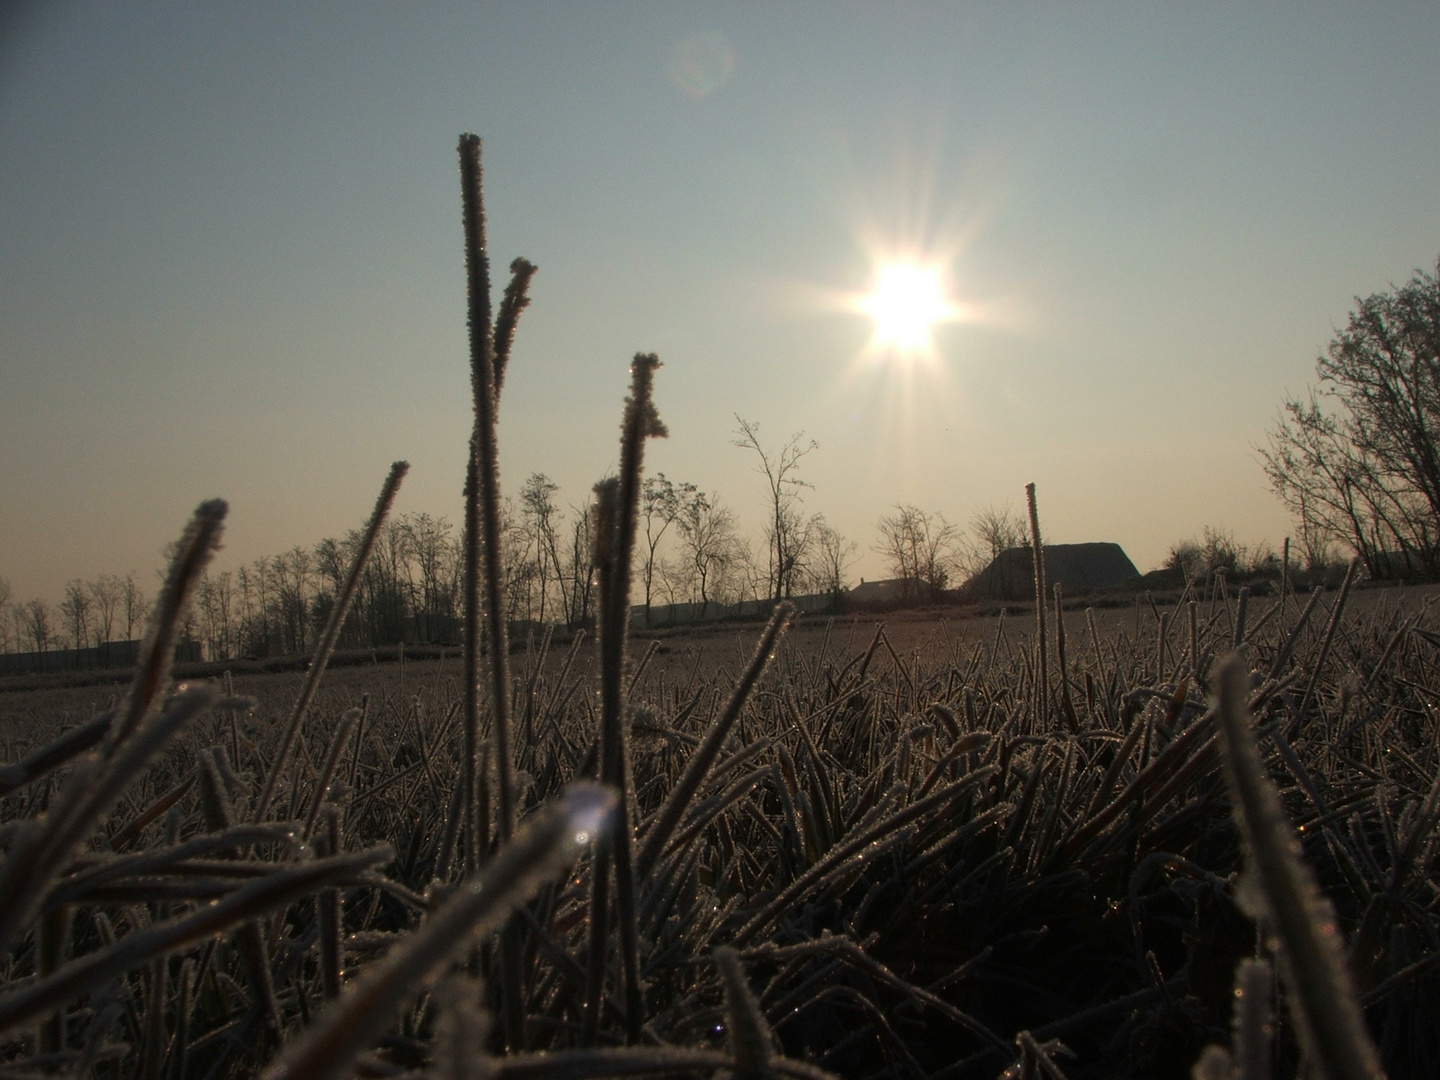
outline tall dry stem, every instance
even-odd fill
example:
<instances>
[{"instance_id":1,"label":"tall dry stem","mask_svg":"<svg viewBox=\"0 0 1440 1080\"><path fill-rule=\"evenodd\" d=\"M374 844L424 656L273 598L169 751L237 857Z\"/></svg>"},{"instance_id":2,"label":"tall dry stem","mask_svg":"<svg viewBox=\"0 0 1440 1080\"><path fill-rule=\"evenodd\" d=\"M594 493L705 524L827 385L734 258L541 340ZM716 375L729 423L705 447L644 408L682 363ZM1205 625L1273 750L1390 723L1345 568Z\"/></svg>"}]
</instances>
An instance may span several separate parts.
<instances>
[{"instance_id":1,"label":"tall dry stem","mask_svg":"<svg viewBox=\"0 0 1440 1080\"><path fill-rule=\"evenodd\" d=\"M593 878L586 1011L586 1034L592 1041L598 1027L608 938L608 869L613 860L626 1008L627 1039L637 1042L643 1020L633 858L632 799L628 787L628 741L624 714L626 649L630 611L630 586L645 439L667 435L653 403L653 379L660 362L654 354L636 354L631 366L631 387L622 422L620 474L597 485L597 522L595 556L600 595L601 781L618 792L617 825L597 847Z\"/></svg>"},{"instance_id":2,"label":"tall dry stem","mask_svg":"<svg viewBox=\"0 0 1440 1080\"><path fill-rule=\"evenodd\" d=\"M465 690L463 785L465 832L464 865L467 873L477 869L489 848L488 806L482 810L479 768L480 722L479 689L483 583L483 617L489 645L489 676L498 807L498 835L502 844L511 840L516 816L509 663L504 584L497 430L499 398L519 315L528 304L528 285L537 268L523 258L512 261L512 279L503 298L498 323L492 324L491 287L483 192L482 144L478 136L466 132L459 141L473 410L474 418L467 467L464 544ZM508 1041L516 1047L523 1038L519 940L509 932L501 940L501 985Z\"/></svg>"},{"instance_id":3,"label":"tall dry stem","mask_svg":"<svg viewBox=\"0 0 1440 1080\"><path fill-rule=\"evenodd\" d=\"M1046 609L1047 601L1043 547L1041 538L1036 497L1036 486L1033 482L1026 485L1027 506L1031 533L1036 604L1037 660L1034 719L1037 731L1043 731L1048 720L1049 702L1049 691L1047 657Z\"/></svg>"},{"instance_id":4,"label":"tall dry stem","mask_svg":"<svg viewBox=\"0 0 1440 1080\"><path fill-rule=\"evenodd\" d=\"M120 707L107 744L106 756L112 755L115 748L131 735L140 724L156 697L168 681L184 613L188 608L208 564L218 548L228 507L222 499L204 501L197 509L181 537L141 645L136 677Z\"/></svg>"},{"instance_id":5,"label":"tall dry stem","mask_svg":"<svg viewBox=\"0 0 1440 1080\"><path fill-rule=\"evenodd\" d=\"M527 289L536 267L520 258L512 264L512 280L502 304L500 326L492 325L491 286L483 192L482 143L478 136L466 132L459 141L474 421L467 468L465 520L465 778L466 871L474 871L488 846L488 838L479 836L477 759L480 735L479 685L483 586L483 619L489 646L489 677L495 748L500 840L508 841L513 831L515 812L508 640L505 611L497 431L499 397L516 323L528 301Z\"/></svg>"}]
</instances>

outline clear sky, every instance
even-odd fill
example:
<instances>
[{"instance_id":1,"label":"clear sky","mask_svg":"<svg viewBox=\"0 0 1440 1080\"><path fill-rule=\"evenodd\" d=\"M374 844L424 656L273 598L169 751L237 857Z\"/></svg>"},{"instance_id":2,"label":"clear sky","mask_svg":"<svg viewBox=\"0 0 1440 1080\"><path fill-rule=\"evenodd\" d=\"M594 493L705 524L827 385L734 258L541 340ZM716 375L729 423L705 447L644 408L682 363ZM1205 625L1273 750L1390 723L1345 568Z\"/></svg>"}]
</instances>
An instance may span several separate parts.
<instances>
[{"instance_id":1,"label":"clear sky","mask_svg":"<svg viewBox=\"0 0 1440 1080\"><path fill-rule=\"evenodd\" d=\"M872 523L899 501L963 522L986 504L1022 506L1024 483L1036 481L1047 540L1121 542L1143 572L1208 523L1278 547L1290 524L1267 489L1254 453L1287 391L1299 392L1353 300L1434 265L1440 249L1440 6L1422 5L755 3L146 3L49 0L0 14L0 562L18 598L58 599L65 579L137 569L152 584L159 551L201 499L223 495L232 507L223 567L338 534L362 521L392 459L413 463L398 508L458 516L469 410L456 136L470 129L483 136L492 258L498 269L524 254L540 266L505 388L501 437L504 490L543 470L574 503L613 465L630 355L658 351L657 403L672 437L649 445L649 466L717 493L757 532L764 507L752 460L730 444L738 412L774 443L801 429L820 446L804 463L806 501L867 552L856 573L881 576ZM934 357L901 363L870 350L871 320L852 309L884 260L908 254L942 262L951 299L967 316L936 327Z\"/></svg>"}]
</instances>

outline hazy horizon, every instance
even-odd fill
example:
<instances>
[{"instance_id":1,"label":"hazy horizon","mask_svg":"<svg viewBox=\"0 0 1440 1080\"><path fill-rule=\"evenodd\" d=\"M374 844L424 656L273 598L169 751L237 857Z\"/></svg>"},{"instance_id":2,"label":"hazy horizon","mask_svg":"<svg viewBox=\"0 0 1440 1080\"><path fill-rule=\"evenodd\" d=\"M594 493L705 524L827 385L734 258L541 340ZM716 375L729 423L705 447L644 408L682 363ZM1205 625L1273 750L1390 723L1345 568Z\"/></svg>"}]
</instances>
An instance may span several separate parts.
<instances>
[{"instance_id":1,"label":"hazy horizon","mask_svg":"<svg viewBox=\"0 0 1440 1080\"><path fill-rule=\"evenodd\" d=\"M392 459L412 462L396 509L458 519L470 414L456 136L474 130L484 139L490 250L498 292L514 255L539 264L501 404L502 489L512 497L532 472L550 475L568 507L613 465L630 356L658 352L656 400L671 437L648 444L647 467L719 495L758 535L765 493L750 456L730 444L737 414L758 421L770 446L801 430L820 445L804 462L805 504L860 546L853 579L885 577L873 523L900 502L966 523L985 506L1023 508L1025 483L1035 481L1047 542L1117 541L1143 573L1207 525L1277 548L1293 527L1267 485L1255 452L1284 398L1312 383L1314 360L1361 297L1435 266L1440 229L1440 9L1158 9L1113 5L739 4L351 7L109 5L88 1L15 6L0 21L0 251L0 572L20 599L58 600L66 580L135 570L151 592L160 551L205 497L231 502L222 570L359 526ZM855 308L883 261L907 255L941 264L960 318L936 327L934 357L900 364L870 349L871 320Z\"/></svg>"}]
</instances>

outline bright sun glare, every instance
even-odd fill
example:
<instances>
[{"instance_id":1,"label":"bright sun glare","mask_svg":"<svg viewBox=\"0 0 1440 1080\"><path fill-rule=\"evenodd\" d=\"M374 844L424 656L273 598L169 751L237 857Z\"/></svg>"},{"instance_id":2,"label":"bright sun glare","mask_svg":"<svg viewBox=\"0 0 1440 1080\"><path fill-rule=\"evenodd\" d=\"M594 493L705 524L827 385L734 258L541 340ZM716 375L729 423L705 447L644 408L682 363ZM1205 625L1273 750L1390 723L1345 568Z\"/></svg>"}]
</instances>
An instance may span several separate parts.
<instances>
[{"instance_id":1,"label":"bright sun glare","mask_svg":"<svg viewBox=\"0 0 1440 1080\"><path fill-rule=\"evenodd\" d=\"M861 309L875 320L875 346L905 352L928 351L933 350L932 331L934 324L952 318L952 308L945 296L940 269L911 262L885 264L879 267L874 290L861 304Z\"/></svg>"}]
</instances>

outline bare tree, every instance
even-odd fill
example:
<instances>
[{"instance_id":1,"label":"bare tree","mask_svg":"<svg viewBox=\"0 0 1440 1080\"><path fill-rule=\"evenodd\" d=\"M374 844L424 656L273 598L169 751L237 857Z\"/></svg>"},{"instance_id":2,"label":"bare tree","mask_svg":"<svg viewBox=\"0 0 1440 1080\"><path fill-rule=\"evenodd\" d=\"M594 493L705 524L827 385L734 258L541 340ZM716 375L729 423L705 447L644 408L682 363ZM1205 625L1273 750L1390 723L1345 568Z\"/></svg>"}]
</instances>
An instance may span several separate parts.
<instances>
[{"instance_id":1,"label":"bare tree","mask_svg":"<svg viewBox=\"0 0 1440 1080\"><path fill-rule=\"evenodd\" d=\"M858 549L856 542L846 540L837 530L830 526L822 514L815 514L811 521L814 556L811 561L811 579L817 591L839 597L846 591L848 570L856 560Z\"/></svg>"},{"instance_id":2,"label":"bare tree","mask_svg":"<svg viewBox=\"0 0 1440 1080\"><path fill-rule=\"evenodd\" d=\"M25 631L29 636L36 652L45 653L53 640L53 615L49 605L44 600L32 599L22 606Z\"/></svg>"},{"instance_id":3,"label":"bare tree","mask_svg":"<svg viewBox=\"0 0 1440 1080\"><path fill-rule=\"evenodd\" d=\"M444 517L436 517L424 512L400 515L398 521L406 537L408 552L419 575L419 601L417 614L432 617L454 614L456 603L449 571L452 561L451 554L454 546L451 538L452 526Z\"/></svg>"},{"instance_id":4,"label":"bare tree","mask_svg":"<svg viewBox=\"0 0 1440 1080\"><path fill-rule=\"evenodd\" d=\"M696 485L684 482L677 484L671 481L661 472L643 481L639 515L644 534L643 543L637 544L636 554L643 590L644 619L646 626L650 626L654 579L657 567L657 554L661 541L669 529L699 495Z\"/></svg>"},{"instance_id":5,"label":"bare tree","mask_svg":"<svg viewBox=\"0 0 1440 1080\"><path fill-rule=\"evenodd\" d=\"M252 572L247 566L241 565L236 572L236 584L239 600L239 626L237 636L237 647L243 656L258 655L256 628L259 622L257 589ZM330 593L328 597L332 602L334 594Z\"/></svg>"},{"instance_id":6,"label":"bare tree","mask_svg":"<svg viewBox=\"0 0 1440 1080\"><path fill-rule=\"evenodd\" d=\"M561 577L558 528L560 523L560 513L552 498L560 488L543 473L535 473L528 478L520 492L521 514L518 542L513 549L518 569L537 592L538 606L532 613L538 622L545 623L548 593Z\"/></svg>"},{"instance_id":7,"label":"bare tree","mask_svg":"<svg viewBox=\"0 0 1440 1080\"><path fill-rule=\"evenodd\" d=\"M563 594L567 625L572 629L590 624L591 608L594 601L594 545L595 541L593 503L580 507L573 507L568 550L563 561L562 579L568 584Z\"/></svg>"},{"instance_id":8,"label":"bare tree","mask_svg":"<svg viewBox=\"0 0 1440 1080\"><path fill-rule=\"evenodd\" d=\"M785 510L779 520L782 524L782 532L788 537L785 543L786 557L782 567L781 580L783 587L783 595L787 597L806 590L806 583L811 580L812 574L811 560L814 554L814 518L803 516L797 504ZM766 528L767 551L775 550L773 539L774 526Z\"/></svg>"},{"instance_id":9,"label":"bare tree","mask_svg":"<svg viewBox=\"0 0 1440 1080\"><path fill-rule=\"evenodd\" d=\"M88 586L93 605L93 614L95 621L95 633L97 644L111 639L114 629L116 616L122 599L124 584L123 579L115 575L106 574L100 576Z\"/></svg>"},{"instance_id":10,"label":"bare tree","mask_svg":"<svg viewBox=\"0 0 1440 1080\"><path fill-rule=\"evenodd\" d=\"M1029 542L1024 521L1010 506L999 508L992 505L976 512L971 520L970 531L973 542L973 557L968 568L972 573L978 573L995 560L1003 552L1012 548L1027 546Z\"/></svg>"},{"instance_id":11,"label":"bare tree","mask_svg":"<svg viewBox=\"0 0 1440 1080\"><path fill-rule=\"evenodd\" d=\"M702 605L702 617L707 613L708 607L745 558L737 520L733 512L712 496L697 493L686 505L677 526L684 547L685 563L693 593Z\"/></svg>"},{"instance_id":12,"label":"bare tree","mask_svg":"<svg viewBox=\"0 0 1440 1080\"><path fill-rule=\"evenodd\" d=\"M931 592L945 589L956 563L958 532L940 513L927 513L912 505L896 505L894 514L881 518L876 525L879 535L874 550L885 558L893 575L903 581L903 595L906 600L916 600L923 585Z\"/></svg>"},{"instance_id":13,"label":"bare tree","mask_svg":"<svg viewBox=\"0 0 1440 1080\"><path fill-rule=\"evenodd\" d=\"M1232 533L1223 529L1205 526L1200 541L1191 539L1180 542L1170 548L1164 565L1168 569L1180 571L1187 582L1197 580L1215 572L1232 575L1246 568L1248 551L1244 545L1236 543Z\"/></svg>"},{"instance_id":14,"label":"bare tree","mask_svg":"<svg viewBox=\"0 0 1440 1080\"><path fill-rule=\"evenodd\" d=\"M60 609L72 642L72 647L78 650L86 648L90 641L90 622L91 600L89 590L85 583L79 579L74 579L66 585Z\"/></svg>"},{"instance_id":15,"label":"bare tree","mask_svg":"<svg viewBox=\"0 0 1440 1080\"><path fill-rule=\"evenodd\" d=\"M260 555L250 566L250 582L253 592L255 607L255 618L248 632L248 652L258 656L267 656L280 648L276 641L274 618L275 609L273 601L275 590L271 558Z\"/></svg>"},{"instance_id":16,"label":"bare tree","mask_svg":"<svg viewBox=\"0 0 1440 1080\"><path fill-rule=\"evenodd\" d=\"M385 523L362 575L364 593L365 631L372 645L393 644L402 640L405 632L404 618L410 606L405 579L408 544L406 535L397 521L392 520ZM347 530L345 547L351 558L364 541L360 529Z\"/></svg>"},{"instance_id":17,"label":"bare tree","mask_svg":"<svg viewBox=\"0 0 1440 1080\"><path fill-rule=\"evenodd\" d=\"M803 432L795 433L772 456L760 444L758 423L737 416L738 430L734 445L754 452L760 460L757 469L767 479L770 514L766 529L769 563L769 592L776 602L791 594L801 571L809 539L808 522L799 511L800 490L814 486L795 475L801 460L819 446L815 440L806 441Z\"/></svg>"},{"instance_id":18,"label":"bare tree","mask_svg":"<svg viewBox=\"0 0 1440 1080\"><path fill-rule=\"evenodd\" d=\"M234 635L232 623L232 609L235 574L229 571L206 575L201 582L197 602L207 659L213 660L230 659L234 654Z\"/></svg>"},{"instance_id":19,"label":"bare tree","mask_svg":"<svg viewBox=\"0 0 1440 1080\"><path fill-rule=\"evenodd\" d=\"M283 648L287 653L296 654L304 652L309 645L309 600L312 565L310 550L298 545L287 552L274 558L272 565L277 583L279 622L284 639Z\"/></svg>"},{"instance_id":20,"label":"bare tree","mask_svg":"<svg viewBox=\"0 0 1440 1080\"><path fill-rule=\"evenodd\" d=\"M19 651L12 647L12 618L13 614L12 595L12 588L8 579L0 576L0 652Z\"/></svg>"},{"instance_id":21,"label":"bare tree","mask_svg":"<svg viewBox=\"0 0 1440 1080\"><path fill-rule=\"evenodd\" d=\"M327 620L342 588L348 569L347 552L340 541L332 537L327 537L318 542L313 549L314 565L317 581L314 610L318 621ZM252 617L251 582L243 565L237 575L241 609L241 626L247 625ZM341 632L341 641L352 648L363 643L354 636L356 618L353 607Z\"/></svg>"},{"instance_id":22,"label":"bare tree","mask_svg":"<svg viewBox=\"0 0 1440 1080\"><path fill-rule=\"evenodd\" d=\"M121 586L120 609L126 628L126 640L133 640L136 636L135 631L141 624L145 616L145 607L146 599L135 578L135 574L131 572L122 579Z\"/></svg>"},{"instance_id":23,"label":"bare tree","mask_svg":"<svg viewBox=\"0 0 1440 1080\"><path fill-rule=\"evenodd\" d=\"M1188 539L1171 546L1167 554L1164 564L1165 569L1179 572L1187 583L1197 581L1204 577L1206 571L1203 554L1200 545L1192 539Z\"/></svg>"},{"instance_id":24,"label":"bare tree","mask_svg":"<svg viewBox=\"0 0 1440 1080\"><path fill-rule=\"evenodd\" d=\"M656 566L656 596L663 596L665 604L673 606L688 602L693 594L695 574L683 549L673 557L667 557L659 559Z\"/></svg>"},{"instance_id":25,"label":"bare tree","mask_svg":"<svg viewBox=\"0 0 1440 1080\"><path fill-rule=\"evenodd\" d=\"M1440 265L1434 274L1420 271L1405 285L1358 301L1346 327L1330 343L1316 365L1318 384L1305 398L1287 399L1260 454L1270 485L1300 524L1302 545L1310 556L1336 540L1354 549L1375 578L1402 572L1440 573L1440 377Z\"/></svg>"}]
</instances>

